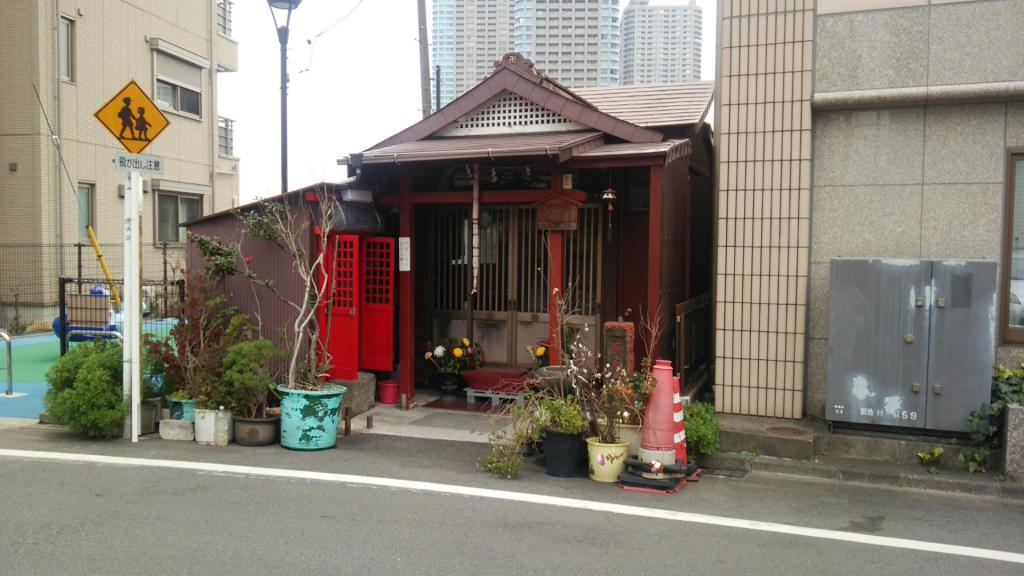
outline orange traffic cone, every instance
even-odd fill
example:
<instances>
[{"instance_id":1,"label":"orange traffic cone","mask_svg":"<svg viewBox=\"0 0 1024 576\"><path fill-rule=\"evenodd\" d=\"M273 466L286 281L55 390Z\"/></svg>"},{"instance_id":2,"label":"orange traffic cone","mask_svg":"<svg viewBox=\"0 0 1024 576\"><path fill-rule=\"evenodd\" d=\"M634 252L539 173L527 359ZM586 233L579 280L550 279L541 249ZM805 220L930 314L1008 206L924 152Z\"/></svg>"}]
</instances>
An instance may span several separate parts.
<instances>
[{"instance_id":1,"label":"orange traffic cone","mask_svg":"<svg viewBox=\"0 0 1024 576\"><path fill-rule=\"evenodd\" d=\"M674 438L672 366L669 360L656 360L653 370L656 383L647 405L641 432L641 447L639 453L640 460L644 462L658 462L662 464L675 464L676 452Z\"/></svg>"},{"instance_id":2,"label":"orange traffic cone","mask_svg":"<svg viewBox=\"0 0 1024 576\"><path fill-rule=\"evenodd\" d=\"M687 465L687 455L685 429L684 406L680 391L680 383L678 377L673 377L673 406L674 410L673 414L674 434L673 439L675 447L676 460L682 463L683 466Z\"/></svg>"}]
</instances>

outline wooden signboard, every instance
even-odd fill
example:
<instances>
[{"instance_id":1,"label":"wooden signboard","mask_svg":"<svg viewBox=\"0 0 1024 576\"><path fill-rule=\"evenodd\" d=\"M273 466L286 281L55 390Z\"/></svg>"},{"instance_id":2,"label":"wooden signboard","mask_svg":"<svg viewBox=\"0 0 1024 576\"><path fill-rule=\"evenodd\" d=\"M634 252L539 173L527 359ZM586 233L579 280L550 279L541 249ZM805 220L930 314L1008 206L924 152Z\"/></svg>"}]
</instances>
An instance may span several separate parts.
<instances>
[{"instance_id":1,"label":"wooden signboard","mask_svg":"<svg viewBox=\"0 0 1024 576\"><path fill-rule=\"evenodd\" d=\"M537 215L537 230L548 230L577 231L579 207L577 203L565 198L554 197L536 205Z\"/></svg>"},{"instance_id":2,"label":"wooden signboard","mask_svg":"<svg viewBox=\"0 0 1024 576\"><path fill-rule=\"evenodd\" d=\"M634 370L635 359L634 354L634 324L630 322L604 322L604 358L612 371L616 371L620 368L630 371Z\"/></svg>"}]
</instances>

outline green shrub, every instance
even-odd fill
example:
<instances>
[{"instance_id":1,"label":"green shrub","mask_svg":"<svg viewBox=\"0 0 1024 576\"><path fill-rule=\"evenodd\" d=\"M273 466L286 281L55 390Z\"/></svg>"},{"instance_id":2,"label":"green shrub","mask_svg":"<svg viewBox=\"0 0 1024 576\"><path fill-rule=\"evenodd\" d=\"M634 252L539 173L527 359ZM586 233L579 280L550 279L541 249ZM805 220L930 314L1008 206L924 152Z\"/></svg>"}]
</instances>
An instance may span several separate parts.
<instances>
[{"instance_id":1,"label":"green shrub","mask_svg":"<svg viewBox=\"0 0 1024 576\"><path fill-rule=\"evenodd\" d=\"M259 339L240 342L234 344L228 348L222 360L223 383L226 390L228 406L241 416L250 418L263 417L269 394L276 389L276 383L271 374L271 361L284 353L267 339Z\"/></svg>"},{"instance_id":2,"label":"green shrub","mask_svg":"<svg viewBox=\"0 0 1024 576\"><path fill-rule=\"evenodd\" d=\"M513 438L492 435L490 442L491 451L480 460L478 464L481 469L498 477L508 479L515 479L519 477L522 461L522 445Z\"/></svg>"},{"instance_id":3,"label":"green shrub","mask_svg":"<svg viewBox=\"0 0 1024 576\"><path fill-rule=\"evenodd\" d=\"M707 455L716 451L719 446L719 424L715 418L714 408L710 405L702 402L696 402L686 406L684 410L687 445L687 449L702 455Z\"/></svg>"},{"instance_id":4,"label":"green shrub","mask_svg":"<svg viewBox=\"0 0 1024 576\"><path fill-rule=\"evenodd\" d=\"M85 361L96 353L96 344L90 343L83 343L70 348L66 354L59 358L57 362L50 367L45 376L49 386L48 397L73 387L75 380Z\"/></svg>"},{"instance_id":5,"label":"green shrub","mask_svg":"<svg viewBox=\"0 0 1024 576\"><path fill-rule=\"evenodd\" d=\"M1024 404L1024 363L1018 369L1009 369L999 365L994 375L991 390L991 403L982 405L978 410L972 411L966 420L971 431L969 437L975 446L960 453L960 461L972 472L985 472L989 455L1000 448L1002 421L1001 415L1008 404Z\"/></svg>"},{"instance_id":6,"label":"green shrub","mask_svg":"<svg viewBox=\"0 0 1024 576\"><path fill-rule=\"evenodd\" d=\"M122 396L121 386L117 384L111 375L107 361L110 354L106 351L88 358L82 365L75 378L73 386L51 397L47 407L51 415L58 421L68 425L73 433L89 437L106 438L117 435L119 426L127 414L127 408Z\"/></svg>"},{"instance_id":7,"label":"green shrub","mask_svg":"<svg viewBox=\"0 0 1024 576\"><path fill-rule=\"evenodd\" d=\"M50 387L44 397L44 403L47 407L50 416L56 418L49 407L61 393L74 387L75 382L80 372L86 363L92 360L102 369L109 374L113 382L120 388L123 379L122 374L122 350L119 344L105 340L99 340L92 342L85 342L74 346L49 369L45 377Z\"/></svg>"},{"instance_id":8,"label":"green shrub","mask_svg":"<svg viewBox=\"0 0 1024 576\"><path fill-rule=\"evenodd\" d=\"M586 428L586 420L579 404L570 396L565 399L557 398L541 398L538 403L538 408L536 412L538 428L573 435L582 433Z\"/></svg>"}]
</instances>

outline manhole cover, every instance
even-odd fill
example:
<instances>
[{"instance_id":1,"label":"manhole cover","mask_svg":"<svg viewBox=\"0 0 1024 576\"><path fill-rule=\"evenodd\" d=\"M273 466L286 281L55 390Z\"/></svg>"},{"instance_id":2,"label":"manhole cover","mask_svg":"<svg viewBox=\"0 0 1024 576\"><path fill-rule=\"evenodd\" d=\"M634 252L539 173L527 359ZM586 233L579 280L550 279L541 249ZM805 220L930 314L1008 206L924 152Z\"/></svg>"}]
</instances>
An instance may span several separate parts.
<instances>
[{"instance_id":1,"label":"manhole cover","mask_svg":"<svg viewBox=\"0 0 1024 576\"><path fill-rule=\"evenodd\" d=\"M765 429L765 432L774 435L794 438L807 436L808 432L796 427L778 426L776 427L770 427Z\"/></svg>"}]
</instances>

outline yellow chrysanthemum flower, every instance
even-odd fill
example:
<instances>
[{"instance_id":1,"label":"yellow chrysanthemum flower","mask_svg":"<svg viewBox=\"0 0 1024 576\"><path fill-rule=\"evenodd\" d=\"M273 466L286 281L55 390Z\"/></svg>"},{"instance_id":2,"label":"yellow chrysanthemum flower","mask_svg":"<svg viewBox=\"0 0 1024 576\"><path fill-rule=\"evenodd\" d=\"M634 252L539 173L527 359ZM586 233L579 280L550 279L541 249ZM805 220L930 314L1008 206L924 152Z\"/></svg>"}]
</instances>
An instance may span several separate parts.
<instances>
[{"instance_id":1,"label":"yellow chrysanthemum flower","mask_svg":"<svg viewBox=\"0 0 1024 576\"><path fill-rule=\"evenodd\" d=\"M452 354L457 358L461 358L464 354L463 349L458 347L457 347L453 349Z\"/></svg>"},{"instance_id":2,"label":"yellow chrysanthemum flower","mask_svg":"<svg viewBox=\"0 0 1024 576\"><path fill-rule=\"evenodd\" d=\"M536 357L540 358L544 356L546 352L546 348L542 346L540 346L536 349L535 353Z\"/></svg>"},{"instance_id":3,"label":"yellow chrysanthemum flower","mask_svg":"<svg viewBox=\"0 0 1024 576\"><path fill-rule=\"evenodd\" d=\"M463 337L462 342L465 347L469 347L471 344L470 340L468 338L464 338Z\"/></svg>"}]
</instances>

